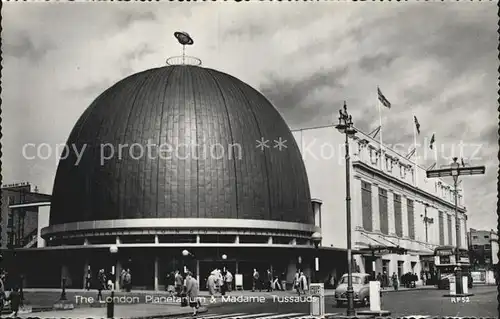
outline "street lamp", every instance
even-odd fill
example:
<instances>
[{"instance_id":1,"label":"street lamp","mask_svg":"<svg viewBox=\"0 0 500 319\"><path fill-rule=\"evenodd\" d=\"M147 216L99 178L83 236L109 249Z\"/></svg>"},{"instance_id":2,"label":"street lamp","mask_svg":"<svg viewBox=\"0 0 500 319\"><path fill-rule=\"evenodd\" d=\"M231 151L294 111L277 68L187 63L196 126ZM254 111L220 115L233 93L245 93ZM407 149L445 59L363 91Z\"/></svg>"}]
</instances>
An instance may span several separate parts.
<instances>
[{"instance_id":1,"label":"street lamp","mask_svg":"<svg viewBox=\"0 0 500 319\"><path fill-rule=\"evenodd\" d=\"M335 126L341 133L345 134L345 154L346 176L346 210L347 232L347 258L348 276L347 299L347 316L354 316L355 314L353 297L354 293L352 283L352 270L351 266L352 262L351 237L351 208L350 203L351 199L350 194L350 165L349 142L349 136L353 136L356 132L353 126L352 115L348 114L345 100L343 108L339 110L339 123Z\"/></svg>"},{"instance_id":2,"label":"street lamp","mask_svg":"<svg viewBox=\"0 0 500 319\"><path fill-rule=\"evenodd\" d=\"M320 233L316 232L312 234L311 239L312 240L315 247L315 252L314 265L313 278L312 282L316 282L317 273L319 270L319 258L317 255L317 251L318 247L321 242L322 238L322 236Z\"/></svg>"},{"instance_id":3,"label":"street lamp","mask_svg":"<svg viewBox=\"0 0 500 319\"><path fill-rule=\"evenodd\" d=\"M460 248L460 224L458 216L458 192L457 188L458 184L458 177L462 175L483 175L485 172L485 166L465 167L464 164L461 168L459 163L457 162L458 158L454 157L452 162L449 168L440 169L436 170L430 170L426 172L427 178L447 177L452 176L454 181L454 206L456 229L456 250L455 252L456 274L455 284L456 290L455 294L459 295L463 294L462 279L462 275L460 266L459 262L460 254L459 252Z\"/></svg>"},{"instance_id":4,"label":"street lamp","mask_svg":"<svg viewBox=\"0 0 500 319\"><path fill-rule=\"evenodd\" d=\"M116 263L116 259L115 255L118 251L118 249L117 245L111 245L109 249L110 252L113 257L112 258L113 262L112 271L112 275L115 276L115 282L112 286L113 289L111 291L111 297L107 304L107 318L114 318L114 293L116 282L116 273L115 269Z\"/></svg>"},{"instance_id":5,"label":"street lamp","mask_svg":"<svg viewBox=\"0 0 500 319\"><path fill-rule=\"evenodd\" d=\"M221 256L223 260L226 260L227 259L227 255L225 254L224 254Z\"/></svg>"},{"instance_id":6,"label":"street lamp","mask_svg":"<svg viewBox=\"0 0 500 319\"><path fill-rule=\"evenodd\" d=\"M191 252L185 249L182 251L182 255L185 257L191 256L192 257L194 256ZM184 273L186 274L188 270L187 266L186 265L186 261L184 258Z\"/></svg>"}]
</instances>

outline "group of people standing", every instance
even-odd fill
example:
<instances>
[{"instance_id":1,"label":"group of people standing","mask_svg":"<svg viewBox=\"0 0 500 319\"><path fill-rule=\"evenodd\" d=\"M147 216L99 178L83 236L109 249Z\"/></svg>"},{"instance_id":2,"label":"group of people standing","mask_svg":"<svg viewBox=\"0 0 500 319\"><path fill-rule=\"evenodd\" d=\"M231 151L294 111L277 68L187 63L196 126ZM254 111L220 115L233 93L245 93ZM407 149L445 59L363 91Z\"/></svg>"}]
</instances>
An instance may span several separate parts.
<instances>
[{"instance_id":1,"label":"group of people standing","mask_svg":"<svg viewBox=\"0 0 500 319\"><path fill-rule=\"evenodd\" d=\"M279 276L273 274L273 272L267 268L265 277L261 280L260 274L257 269L253 269L252 280L252 293L256 290L262 291L263 289L267 289L268 293L274 290L285 290L285 287L281 284ZM281 277L285 276L283 273Z\"/></svg>"},{"instance_id":2,"label":"group of people standing","mask_svg":"<svg viewBox=\"0 0 500 319\"><path fill-rule=\"evenodd\" d=\"M173 285L176 297L181 298L181 306L185 307L189 305L193 310L193 316L196 316L199 308L201 304L198 296L199 292L199 284L197 280L189 270L185 274L185 279L182 275L178 269L174 274L173 278ZM168 280L170 280L170 276L168 276ZM172 286L171 284L167 286Z\"/></svg>"},{"instance_id":3,"label":"group of people standing","mask_svg":"<svg viewBox=\"0 0 500 319\"><path fill-rule=\"evenodd\" d=\"M115 276L112 274L106 275L104 269L100 269L97 274L95 282L93 282L93 278L92 273L90 265L87 270L85 284L85 288L88 292L94 285L98 292L97 296L98 300L102 300L102 290L114 290L114 284L112 278ZM130 292L132 285L131 279L132 280L130 269L123 269L120 275L120 286L123 291Z\"/></svg>"},{"instance_id":4,"label":"group of people standing","mask_svg":"<svg viewBox=\"0 0 500 319\"><path fill-rule=\"evenodd\" d=\"M390 286L388 285L391 284L394 290L398 290L400 284L398 275L394 272L390 278L390 284L389 282L389 278L385 270L383 274L379 273L376 277L376 280L380 282L380 288L383 289Z\"/></svg>"},{"instance_id":5,"label":"group of people standing","mask_svg":"<svg viewBox=\"0 0 500 319\"><path fill-rule=\"evenodd\" d=\"M218 269L214 269L210 274L207 279L206 284L206 288L208 289L210 296L214 296L218 290L223 296L227 292L232 292L233 274L224 267L222 270Z\"/></svg>"}]
</instances>

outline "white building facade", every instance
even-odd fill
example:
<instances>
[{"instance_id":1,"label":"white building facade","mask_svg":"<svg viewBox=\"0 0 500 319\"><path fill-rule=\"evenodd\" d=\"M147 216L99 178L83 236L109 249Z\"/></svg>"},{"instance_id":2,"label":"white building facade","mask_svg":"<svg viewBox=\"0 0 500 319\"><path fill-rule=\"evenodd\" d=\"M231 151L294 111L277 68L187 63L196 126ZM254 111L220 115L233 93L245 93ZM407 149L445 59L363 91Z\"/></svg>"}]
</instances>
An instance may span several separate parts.
<instances>
[{"instance_id":1,"label":"white building facade","mask_svg":"<svg viewBox=\"0 0 500 319\"><path fill-rule=\"evenodd\" d=\"M408 272L419 274L432 266L434 249L439 246L456 246L455 212L453 187L439 179L427 179L425 170L395 150L381 145L378 141L358 130L357 134L349 139L351 166L350 171L352 245L356 270L376 274L386 272L389 276L395 273L400 276ZM333 125L292 131L303 156L308 176L312 198L317 198L323 202L321 212L322 246L341 249L347 248L346 220L346 181L345 158L345 135L337 131ZM467 249L466 214L463 195L459 189L458 204L461 248Z\"/></svg>"}]
</instances>

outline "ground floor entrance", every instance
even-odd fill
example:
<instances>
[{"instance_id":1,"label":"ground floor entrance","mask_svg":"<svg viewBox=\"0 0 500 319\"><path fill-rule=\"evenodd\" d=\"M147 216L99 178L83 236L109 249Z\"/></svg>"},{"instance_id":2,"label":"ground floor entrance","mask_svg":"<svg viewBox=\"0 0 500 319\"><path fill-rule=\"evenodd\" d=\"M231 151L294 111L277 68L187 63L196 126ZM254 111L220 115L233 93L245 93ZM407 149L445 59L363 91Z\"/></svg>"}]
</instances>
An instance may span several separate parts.
<instances>
[{"instance_id":1,"label":"ground floor entrance","mask_svg":"<svg viewBox=\"0 0 500 319\"><path fill-rule=\"evenodd\" d=\"M233 287L235 286L236 274L241 280L242 288L246 290L252 289L254 268L259 272L261 288L265 288L268 281L267 270L271 271L273 279L277 278L287 283L287 287L291 288L296 272L302 270L310 282L314 277L316 281L327 283L333 275L339 278L346 270L346 254L342 251L305 248L242 247L193 247L174 248L168 247L120 247L116 253L111 254L108 247L102 247L79 249L39 249L28 251L19 251L17 255L17 269L23 274L25 287L34 288L60 288L64 277L67 288L84 289L86 274L90 271L92 290L97 287L99 270L103 269L107 279L120 286L120 273L127 269L131 275L132 289L151 290L165 290L169 285L173 285L175 270L184 275L184 270L188 270L198 278L200 289L205 291L207 278L213 270L227 268L233 275ZM317 255L320 261L320 270L313 275L314 259ZM187 250L190 254L183 254L183 250Z\"/></svg>"}]
</instances>

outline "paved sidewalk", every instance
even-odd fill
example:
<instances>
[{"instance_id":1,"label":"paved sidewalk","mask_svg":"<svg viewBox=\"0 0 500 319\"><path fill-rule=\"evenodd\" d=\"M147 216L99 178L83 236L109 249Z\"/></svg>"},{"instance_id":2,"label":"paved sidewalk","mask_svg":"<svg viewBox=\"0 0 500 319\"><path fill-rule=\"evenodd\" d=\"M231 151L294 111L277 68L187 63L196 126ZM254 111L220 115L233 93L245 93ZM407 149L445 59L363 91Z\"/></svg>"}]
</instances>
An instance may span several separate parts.
<instances>
[{"instance_id":1,"label":"paved sidewalk","mask_svg":"<svg viewBox=\"0 0 500 319\"><path fill-rule=\"evenodd\" d=\"M192 309L188 307L183 307L171 305L155 305L151 304L138 306L130 304L132 305L115 305L114 316L116 318L130 319L137 318L159 318L170 317L177 318L183 316L189 315L192 313ZM41 318L107 318L107 311L106 307L101 307L99 308L75 308L74 310L52 311L26 313L17 315L22 318L36 317ZM203 307L199 309L199 313L206 313L208 309Z\"/></svg>"}]
</instances>

